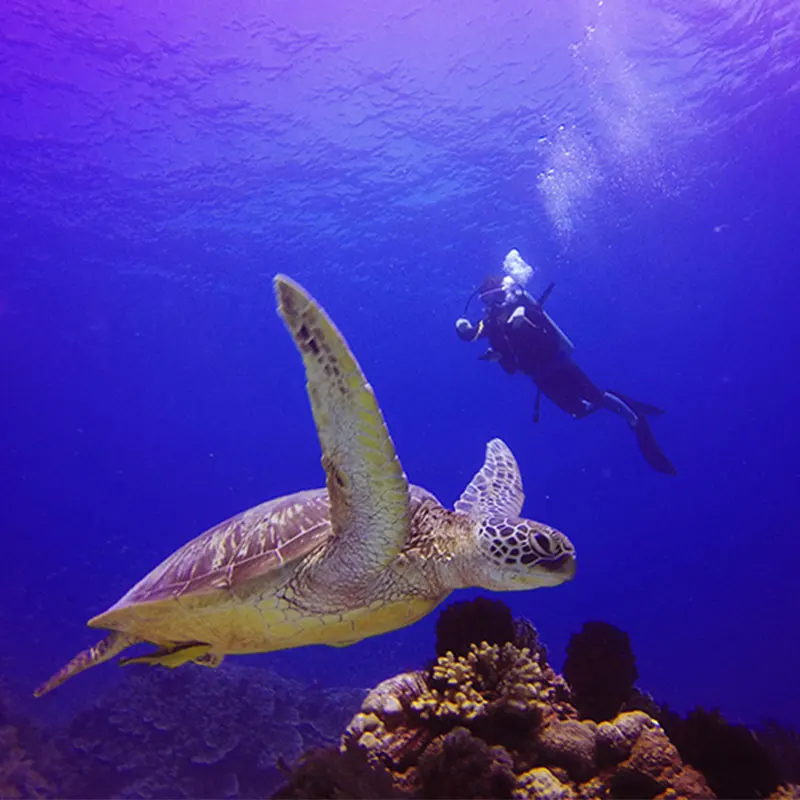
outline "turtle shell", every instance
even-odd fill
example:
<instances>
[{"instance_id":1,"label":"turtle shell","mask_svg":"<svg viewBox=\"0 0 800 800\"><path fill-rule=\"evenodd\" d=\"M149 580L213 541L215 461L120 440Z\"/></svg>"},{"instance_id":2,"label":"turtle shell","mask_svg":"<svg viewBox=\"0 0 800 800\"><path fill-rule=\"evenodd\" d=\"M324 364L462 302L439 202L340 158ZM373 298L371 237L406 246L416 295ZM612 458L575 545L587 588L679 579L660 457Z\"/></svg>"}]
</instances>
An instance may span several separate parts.
<instances>
[{"instance_id":1,"label":"turtle shell","mask_svg":"<svg viewBox=\"0 0 800 800\"><path fill-rule=\"evenodd\" d=\"M94 628L107 614L135 605L190 595L200 595L224 589L233 589L253 579L262 577L305 556L331 539L333 535L327 491L323 488L297 493L272 500L242 512L211 528L178 549L138 583L109 610L89 622Z\"/></svg>"}]
</instances>

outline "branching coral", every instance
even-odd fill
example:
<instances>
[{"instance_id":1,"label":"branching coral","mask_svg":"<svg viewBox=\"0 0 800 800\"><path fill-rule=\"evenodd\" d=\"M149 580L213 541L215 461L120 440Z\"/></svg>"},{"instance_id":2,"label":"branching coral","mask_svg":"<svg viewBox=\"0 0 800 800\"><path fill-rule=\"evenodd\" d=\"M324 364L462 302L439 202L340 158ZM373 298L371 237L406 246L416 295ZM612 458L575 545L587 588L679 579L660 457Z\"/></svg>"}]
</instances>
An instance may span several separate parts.
<instances>
[{"instance_id":1,"label":"branching coral","mask_svg":"<svg viewBox=\"0 0 800 800\"><path fill-rule=\"evenodd\" d=\"M553 683L554 673L541 667L537 659L526 649L521 650L508 643L502 646L483 643L479 645L472 644L467 656L454 656L451 652L441 657L433 667L427 691L411 704L423 719L434 717L459 719L468 721L487 716L499 709L521 713L543 713L543 707L555 701L556 689Z\"/></svg>"}]
</instances>

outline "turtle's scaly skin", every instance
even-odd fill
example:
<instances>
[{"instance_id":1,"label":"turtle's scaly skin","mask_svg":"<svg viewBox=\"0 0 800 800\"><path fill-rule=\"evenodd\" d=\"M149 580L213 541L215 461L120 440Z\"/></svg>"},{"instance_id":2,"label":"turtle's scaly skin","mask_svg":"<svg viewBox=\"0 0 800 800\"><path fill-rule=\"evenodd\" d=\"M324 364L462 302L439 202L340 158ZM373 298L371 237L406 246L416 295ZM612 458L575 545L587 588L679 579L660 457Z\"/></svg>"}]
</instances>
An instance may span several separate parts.
<instances>
[{"instance_id":1,"label":"turtle's scaly skin","mask_svg":"<svg viewBox=\"0 0 800 800\"><path fill-rule=\"evenodd\" d=\"M296 493L251 508L208 530L172 554L107 611L89 621L90 626L113 631L104 640L76 657L34 693L40 697L82 670L113 657L131 644L146 641L159 647L154 654L121 661L161 664L173 667L189 661L216 667L224 655L264 652L313 644L344 645L408 625L427 614L454 589L477 585L495 589L519 589L556 584L573 577L575 553L567 538L551 528L519 517L523 500L521 480L513 455L499 439L489 443L485 463L450 513L425 489L408 485L372 390L343 338L319 306L296 284L280 275L275 280L278 309L305 361L308 394L321 445L327 488Z\"/></svg>"}]
</instances>

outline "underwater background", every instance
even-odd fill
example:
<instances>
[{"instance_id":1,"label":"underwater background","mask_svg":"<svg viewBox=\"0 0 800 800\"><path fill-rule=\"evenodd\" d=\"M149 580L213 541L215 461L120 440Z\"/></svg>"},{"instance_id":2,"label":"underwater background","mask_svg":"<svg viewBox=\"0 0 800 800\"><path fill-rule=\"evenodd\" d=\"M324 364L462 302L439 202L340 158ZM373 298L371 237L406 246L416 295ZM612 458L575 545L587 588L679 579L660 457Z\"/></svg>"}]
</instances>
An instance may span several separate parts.
<instances>
[{"instance_id":1,"label":"underwater background","mask_svg":"<svg viewBox=\"0 0 800 800\"><path fill-rule=\"evenodd\" d=\"M796 727L800 721L798 603L799 355L800 8L790 0L460 0L367 2L149 2L5 0L0 13L0 676L20 699L97 636L84 626L177 547L220 520L265 500L325 482L300 359L275 310L271 280L280 271L302 283L335 320L373 385L408 478L451 506L482 462L485 442L501 436L519 460L527 496L525 514L563 529L577 547L579 572L569 585L501 596L514 612L533 620L557 667L570 637L586 620L603 619L630 634L642 686L681 713L700 703L751 724L767 716ZM510 377L457 339L453 325L470 294L513 247L534 267L533 293L556 282L547 309L576 345L575 359L596 383L666 409L653 431L679 472L671 478L648 469L624 423L607 413L576 422L544 400L540 423L532 424L534 386L522 375ZM423 663L431 651L435 613L412 627L343 649L317 647L238 659L300 681L363 688ZM120 671L108 666L83 675L29 710L52 720L67 718L120 681Z\"/></svg>"}]
</instances>

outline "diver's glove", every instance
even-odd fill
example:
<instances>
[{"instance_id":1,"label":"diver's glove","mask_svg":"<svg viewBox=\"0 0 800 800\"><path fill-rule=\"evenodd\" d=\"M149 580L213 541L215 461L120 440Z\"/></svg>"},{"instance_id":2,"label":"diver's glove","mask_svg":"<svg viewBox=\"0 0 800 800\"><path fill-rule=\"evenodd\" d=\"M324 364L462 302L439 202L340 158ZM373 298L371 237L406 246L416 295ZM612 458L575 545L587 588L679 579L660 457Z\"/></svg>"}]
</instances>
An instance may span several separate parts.
<instances>
[{"instance_id":1,"label":"diver's glove","mask_svg":"<svg viewBox=\"0 0 800 800\"><path fill-rule=\"evenodd\" d=\"M520 305L512 312L506 323L511 325L515 328L519 327L525 319L525 310L524 306Z\"/></svg>"},{"instance_id":2,"label":"diver's glove","mask_svg":"<svg viewBox=\"0 0 800 800\"><path fill-rule=\"evenodd\" d=\"M460 338L465 341L470 341L474 338L475 332L475 327L467 319L462 317L456 320L456 330L459 337Z\"/></svg>"}]
</instances>

